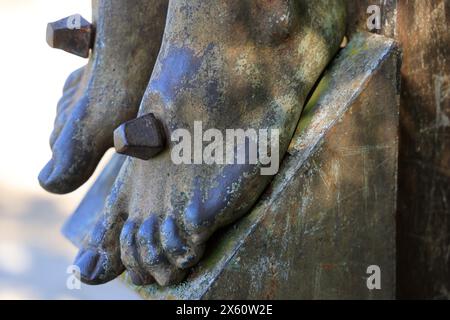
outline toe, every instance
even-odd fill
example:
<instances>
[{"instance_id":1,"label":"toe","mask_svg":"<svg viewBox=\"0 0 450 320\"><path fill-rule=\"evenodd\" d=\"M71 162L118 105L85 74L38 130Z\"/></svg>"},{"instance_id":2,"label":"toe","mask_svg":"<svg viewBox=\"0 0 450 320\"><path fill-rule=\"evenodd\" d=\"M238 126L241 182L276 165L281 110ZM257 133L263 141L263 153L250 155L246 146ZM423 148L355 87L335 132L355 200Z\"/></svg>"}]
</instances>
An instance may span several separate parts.
<instances>
[{"instance_id":1,"label":"toe","mask_svg":"<svg viewBox=\"0 0 450 320\"><path fill-rule=\"evenodd\" d=\"M125 186L121 183L116 181L112 188L111 192L105 202L105 206L101 215L94 227L85 238L83 245L78 254L75 260L75 264L80 268L81 280L88 284L100 284L105 283L119 276L125 269L120 257L120 247L119 240L120 232L127 217L125 209L127 200L123 197L127 195Z\"/></svg>"},{"instance_id":2,"label":"toe","mask_svg":"<svg viewBox=\"0 0 450 320\"><path fill-rule=\"evenodd\" d=\"M54 124L54 128L51 134L50 141L50 145L52 149L55 142L56 142L69 116L76 99L77 87L74 87L65 92L59 101L57 107L57 115Z\"/></svg>"},{"instance_id":3,"label":"toe","mask_svg":"<svg viewBox=\"0 0 450 320\"><path fill-rule=\"evenodd\" d=\"M79 267L80 271L80 280L87 284L96 285L103 284L112 280L122 273L124 269L123 267L119 268L112 268L113 263L111 263L112 258L105 253L100 252L95 249L85 249L80 251L75 259L74 264Z\"/></svg>"},{"instance_id":4,"label":"toe","mask_svg":"<svg viewBox=\"0 0 450 320\"><path fill-rule=\"evenodd\" d=\"M79 89L79 86L75 86L69 88L63 92L63 94L59 100L57 104L57 118L66 110L67 110L69 106L73 105L75 101L76 95Z\"/></svg>"},{"instance_id":5,"label":"toe","mask_svg":"<svg viewBox=\"0 0 450 320\"><path fill-rule=\"evenodd\" d=\"M186 272L183 270L170 263L164 253L161 246L159 236L159 223L157 215L152 215L142 223L137 234L137 238L139 245L141 260L143 265L148 272L152 275L159 285L166 286L178 283L184 279Z\"/></svg>"},{"instance_id":6,"label":"toe","mask_svg":"<svg viewBox=\"0 0 450 320\"><path fill-rule=\"evenodd\" d=\"M133 284L140 286L147 285L153 283L154 281L153 277L141 266L139 253L138 252L138 244L136 240L136 233L138 229L139 225L134 221L131 220L126 222L122 230L120 238L121 254L121 258L124 265L125 265Z\"/></svg>"},{"instance_id":7,"label":"toe","mask_svg":"<svg viewBox=\"0 0 450 320\"><path fill-rule=\"evenodd\" d=\"M94 279L100 278L99 274L102 273L98 267L98 261L102 259L100 259L100 254L92 250L81 250L76 257L74 263L80 270L80 277L83 282L88 284L92 284L96 282Z\"/></svg>"},{"instance_id":8,"label":"toe","mask_svg":"<svg viewBox=\"0 0 450 320\"><path fill-rule=\"evenodd\" d=\"M197 264L203 253L204 249L204 245L195 245L189 240L182 237L180 228L178 226L174 217L172 216L167 216L161 224L160 235L162 247L165 254L171 263L181 269L189 268Z\"/></svg>"},{"instance_id":9,"label":"toe","mask_svg":"<svg viewBox=\"0 0 450 320\"><path fill-rule=\"evenodd\" d=\"M52 158L39 175L39 181L42 187L48 191L59 194L64 194L75 190L79 187L91 176L102 156L109 146L112 145L112 139L106 139L105 134L96 133L99 128L92 128L94 125L85 120L88 98L82 98L77 104L74 110L55 142L52 149L53 153Z\"/></svg>"},{"instance_id":10,"label":"toe","mask_svg":"<svg viewBox=\"0 0 450 320\"><path fill-rule=\"evenodd\" d=\"M125 268L122 263L120 258L119 243L119 236L120 228L123 224L123 217L117 212L106 211L101 220L97 223L87 239L85 245L79 252L75 260L74 264L79 267L81 281L88 284L102 284L111 281L122 273Z\"/></svg>"},{"instance_id":11,"label":"toe","mask_svg":"<svg viewBox=\"0 0 450 320\"><path fill-rule=\"evenodd\" d=\"M79 92L81 79L84 71L84 67L73 72L68 78L65 83L62 96L58 102L57 107L57 115L54 124L54 128L51 135L50 140L50 145L52 148L57 139L66 122L71 110L75 103L77 98L77 93Z\"/></svg>"},{"instance_id":12,"label":"toe","mask_svg":"<svg viewBox=\"0 0 450 320\"><path fill-rule=\"evenodd\" d=\"M66 80L63 88L63 92L65 92L70 89L78 85L82 78L86 67L84 66L74 71L70 74Z\"/></svg>"}]
</instances>

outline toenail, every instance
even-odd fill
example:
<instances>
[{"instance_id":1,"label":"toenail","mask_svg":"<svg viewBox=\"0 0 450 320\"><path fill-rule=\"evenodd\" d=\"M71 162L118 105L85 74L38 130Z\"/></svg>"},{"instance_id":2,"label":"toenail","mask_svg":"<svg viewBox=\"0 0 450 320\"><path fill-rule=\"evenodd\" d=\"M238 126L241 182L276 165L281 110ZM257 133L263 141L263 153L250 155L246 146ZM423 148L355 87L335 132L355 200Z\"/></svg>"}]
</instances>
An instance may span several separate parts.
<instances>
[{"instance_id":1,"label":"toenail","mask_svg":"<svg viewBox=\"0 0 450 320\"><path fill-rule=\"evenodd\" d=\"M80 271L82 279L93 280L93 279L95 275L94 274L97 268L99 258L100 258L99 254L91 250L87 250L87 251L81 253L78 258L77 257L75 263L80 269Z\"/></svg>"},{"instance_id":2,"label":"toenail","mask_svg":"<svg viewBox=\"0 0 450 320\"><path fill-rule=\"evenodd\" d=\"M136 158L144 160L148 160L163 151L165 144L165 135L161 124L159 120L155 118L153 114L150 113L135 119L124 123L114 131L114 144L116 152Z\"/></svg>"},{"instance_id":3,"label":"toenail","mask_svg":"<svg viewBox=\"0 0 450 320\"><path fill-rule=\"evenodd\" d=\"M74 15L48 24L47 29L47 42L50 47L60 49L84 58L89 57L89 51L93 46L94 34L93 27L89 22L79 15Z\"/></svg>"},{"instance_id":4,"label":"toenail","mask_svg":"<svg viewBox=\"0 0 450 320\"><path fill-rule=\"evenodd\" d=\"M47 181L50 176L52 172L54 167L54 163L53 160L50 160L44 167L39 174L38 179L40 184L43 188L48 190L47 187Z\"/></svg>"}]
</instances>

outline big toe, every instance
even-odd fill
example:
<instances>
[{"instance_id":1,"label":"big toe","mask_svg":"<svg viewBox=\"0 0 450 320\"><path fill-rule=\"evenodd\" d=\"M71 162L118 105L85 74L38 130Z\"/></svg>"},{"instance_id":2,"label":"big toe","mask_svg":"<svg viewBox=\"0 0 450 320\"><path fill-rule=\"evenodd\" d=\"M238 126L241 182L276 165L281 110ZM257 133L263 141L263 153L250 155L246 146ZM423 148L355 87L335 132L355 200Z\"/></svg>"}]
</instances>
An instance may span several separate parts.
<instances>
[{"instance_id":1,"label":"big toe","mask_svg":"<svg viewBox=\"0 0 450 320\"><path fill-rule=\"evenodd\" d=\"M47 163L41 171L38 178L41 186L48 191L57 194L65 194L73 191L80 187L83 183L87 181L94 171L96 166L100 159L101 155L95 152L90 148L74 141L71 141L60 147L56 146L52 159Z\"/></svg>"},{"instance_id":2,"label":"big toe","mask_svg":"<svg viewBox=\"0 0 450 320\"><path fill-rule=\"evenodd\" d=\"M80 269L80 280L86 284L95 285L102 284L111 281L121 274L125 269L118 258L110 257L105 253L102 253L93 249L82 249L77 256L74 263Z\"/></svg>"},{"instance_id":3,"label":"big toe","mask_svg":"<svg viewBox=\"0 0 450 320\"><path fill-rule=\"evenodd\" d=\"M95 125L89 123L75 113L73 113L65 125L52 147L53 154L51 159L42 170L39 175L39 183L47 191L58 194L64 194L74 191L89 179L107 148L112 145L112 138L108 139L105 132L99 132Z\"/></svg>"}]
</instances>

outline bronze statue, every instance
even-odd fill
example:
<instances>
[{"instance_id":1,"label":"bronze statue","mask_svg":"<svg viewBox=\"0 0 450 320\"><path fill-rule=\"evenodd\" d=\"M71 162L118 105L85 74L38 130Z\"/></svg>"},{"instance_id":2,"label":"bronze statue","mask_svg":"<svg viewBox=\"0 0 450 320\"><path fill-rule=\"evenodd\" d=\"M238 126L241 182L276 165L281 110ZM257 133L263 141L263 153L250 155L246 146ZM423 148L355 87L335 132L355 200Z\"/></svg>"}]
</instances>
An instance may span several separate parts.
<instances>
[{"instance_id":1,"label":"bronze statue","mask_svg":"<svg viewBox=\"0 0 450 320\"><path fill-rule=\"evenodd\" d=\"M228 0L172 0L168 1L120 0L94 2L95 41L88 65L70 76L65 86L51 140L53 158L40 174L40 182L45 189L57 193L67 193L77 188L89 178L104 152L113 145L113 136L117 151L128 155L105 205L102 217L86 240L75 261L80 268L82 280L90 284L100 284L112 280L127 270L136 285L145 285L156 281L161 287L179 282L202 257L206 243L216 230L237 220L253 206L276 172L267 175L260 173L267 163L262 161L237 163L197 161L184 149L181 157L192 161L174 162L173 152L178 146L173 134L182 130L195 137L198 124L210 132L225 132L230 129L278 132L280 141L270 149L281 159L287 150L308 95L321 74L338 49L345 33L345 7L343 1L327 0ZM244 150L249 148L251 137L246 136L243 143ZM202 135L200 144L213 141ZM217 159L217 152L211 157Z\"/></svg>"}]
</instances>

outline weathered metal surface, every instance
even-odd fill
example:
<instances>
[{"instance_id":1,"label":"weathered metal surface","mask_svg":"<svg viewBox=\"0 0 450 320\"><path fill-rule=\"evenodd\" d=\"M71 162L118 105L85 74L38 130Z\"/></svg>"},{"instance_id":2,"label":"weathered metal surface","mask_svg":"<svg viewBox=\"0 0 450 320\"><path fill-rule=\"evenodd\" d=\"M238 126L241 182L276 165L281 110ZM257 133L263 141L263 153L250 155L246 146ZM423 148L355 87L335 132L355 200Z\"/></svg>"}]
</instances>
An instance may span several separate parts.
<instances>
[{"instance_id":1,"label":"weathered metal surface","mask_svg":"<svg viewBox=\"0 0 450 320\"><path fill-rule=\"evenodd\" d=\"M450 299L450 123L450 0L421 0L419 1L398 1L398 39L403 49L404 62L401 70L402 80L401 109L400 113L401 125L399 169L398 264L398 298L422 298Z\"/></svg>"},{"instance_id":2,"label":"weathered metal surface","mask_svg":"<svg viewBox=\"0 0 450 320\"><path fill-rule=\"evenodd\" d=\"M71 74L64 87L63 94L58 104L57 113L50 141L52 152L52 158L42 170L39 176L39 181L42 187L50 192L61 194L70 192L78 188L91 176L104 153L113 146L113 131L121 124L136 117L141 100L149 79L161 45L162 36L165 24L168 0L93 0L93 23L96 35L92 51L87 65Z\"/></svg>"},{"instance_id":3,"label":"weathered metal surface","mask_svg":"<svg viewBox=\"0 0 450 320\"><path fill-rule=\"evenodd\" d=\"M363 31L375 33L383 35L387 37L395 38L396 34L397 21L397 4L398 0L346 0L348 16L347 21L347 33L350 38L359 31ZM373 12L368 13L368 8L375 5L379 7L380 11L380 29L369 30L367 23Z\"/></svg>"},{"instance_id":4,"label":"weathered metal surface","mask_svg":"<svg viewBox=\"0 0 450 320\"><path fill-rule=\"evenodd\" d=\"M345 8L342 1L315 0L289 1L282 0L257 2L248 0L212 1L190 0L170 2L162 45L148 86L141 103L139 115L153 113L164 125L168 137L180 129L188 133L195 144L203 140L196 137L196 123L201 122L201 132L212 129L225 135L227 129L278 130L279 144L273 154L284 156L297 124L306 98L325 68L338 50L345 33ZM262 163L231 164L227 161L191 163L192 153L186 151L188 162L175 163L171 152L177 144L171 138L171 146L149 161L129 158L124 164L105 206L102 219L86 240L74 262L80 267L82 279L87 282L100 284L110 280L122 273L124 266L138 284L155 280L162 286L177 283L203 256L205 245L217 229L233 222L248 212L271 180L273 176L261 174Z\"/></svg>"},{"instance_id":5,"label":"weathered metal surface","mask_svg":"<svg viewBox=\"0 0 450 320\"><path fill-rule=\"evenodd\" d=\"M339 57L329 73L325 75L306 109L282 171L264 200L253 210L259 221L252 226L254 228L206 292L203 298L272 299L395 299L395 273L396 267L395 250L398 130L398 74L399 54L392 40L373 35L365 41L361 35L356 35L350 45ZM381 273L381 290L369 290L367 286L367 268L372 265L380 266Z\"/></svg>"},{"instance_id":6,"label":"weathered metal surface","mask_svg":"<svg viewBox=\"0 0 450 320\"><path fill-rule=\"evenodd\" d=\"M450 0L384 1L346 1L349 12L349 32L359 29L367 29L366 24L368 15L364 12L369 5L378 4L382 10L382 29L374 31L396 39L402 48L403 54L400 128L398 227L398 277L397 289L399 298L428 299L437 298L450 299L450 279L449 244L450 224L448 199L450 199L450 151L449 138L450 132L449 73L450 39L449 24Z\"/></svg>"},{"instance_id":7,"label":"weathered metal surface","mask_svg":"<svg viewBox=\"0 0 450 320\"><path fill-rule=\"evenodd\" d=\"M206 249L205 257L184 282L179 285L165 288L154 285L143 287L131 286L144 297L150 299L252 298L393 298L395 285L395 220L398 112L397 97L397 51L393 42L380 36L366 34L355 37L334 62L330 70L326 73L303 113L299 126L279 174L251 213L232 227L222 231ZM382 291L368 291L365 281L367 265L378 264L382 271ZM82 219L73 219L69 229L78 229L79 240L91 231L77 227ZM125 276L125 281L130 282L129 276ZM98 219L101 212L95 210Z\"/></svg>"},{"instance_id":8,"label":"weathered metal surface","mask_svg":"<svg viewBox=\"0 0 450 320\"><path fill-rule=\"evenodd\" d=\"M149 113L127 122L118 127L114 132L114 145L117 153L126 155L144 160L148 160L163 151L166 139L163 127L159 121L153 114Z\"/></svg>"},{"instance_id":9,"label":"weathered metal surface","mask_svg":"<svg viewBox=\"0 0 450 320\"><path fill-rule=\"evenodd\" d=\"M93 45L93 40L95 36L93 26L85 19L79 15L75 15L47 24L46 40L50 47L63 50L84 58L88 58L91 49Z\"/></svg>"}]
</instances>

